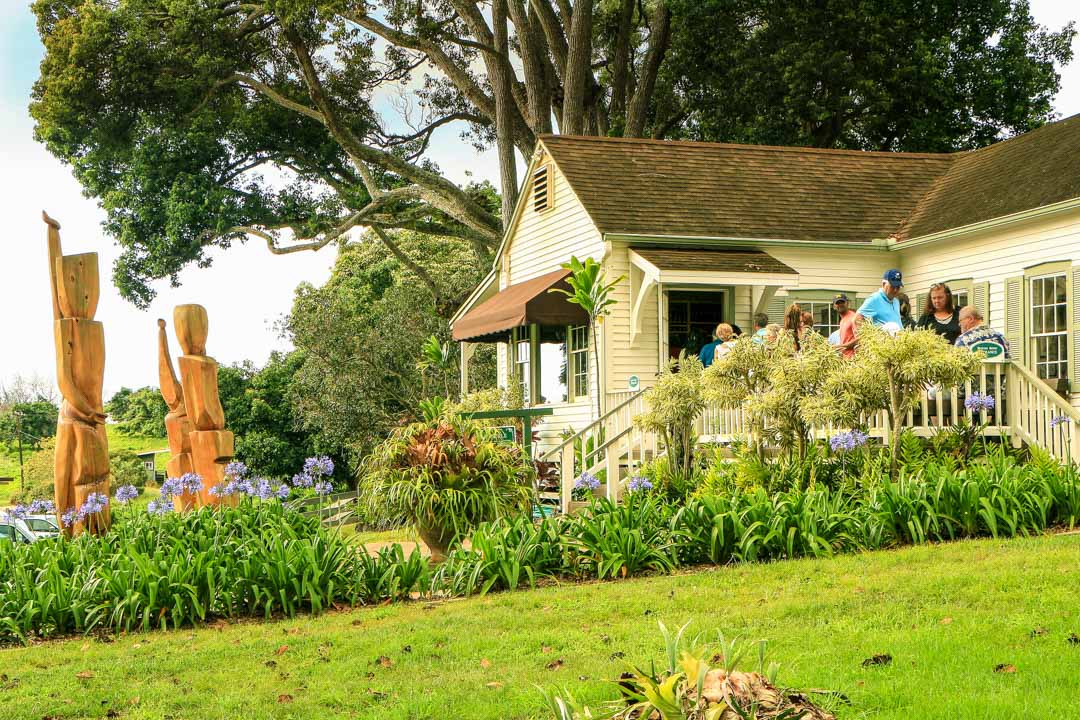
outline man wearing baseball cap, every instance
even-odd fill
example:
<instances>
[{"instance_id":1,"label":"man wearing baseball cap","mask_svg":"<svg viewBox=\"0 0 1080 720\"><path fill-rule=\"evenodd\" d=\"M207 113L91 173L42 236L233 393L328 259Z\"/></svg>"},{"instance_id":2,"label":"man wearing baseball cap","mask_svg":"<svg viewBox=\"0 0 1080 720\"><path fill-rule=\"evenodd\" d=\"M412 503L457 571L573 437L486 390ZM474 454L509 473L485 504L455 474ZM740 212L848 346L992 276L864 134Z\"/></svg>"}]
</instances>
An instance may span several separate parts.
<instances>
[{"instance_id":1,"label":"man wearing baseball cap","mask_svg":"<svg viewBox=\"0 0 1080 720\"><path fill-rule=\"evenodd\" d=\"M830 344L836 346L843 356L849 358L854 354L855 326L856 312L851 309L847 295L842 292L834 296L833 306L839 317L839 327L829 338Z\"/></svg>"},{"instance_id":2,"label":"man wearing baseball cap","mask_svg":"<svg viewBox=\"0 0 1080 720\"><path fill-rule=\"evenodd\" d=\"M883 274L881 288L866 299L856 313L850 328L848 339L842 332L839 349L846 357L850 357L858 343L854 335L854 327L864 322L869 322L881 326L893 326L899 329L903 327L898 296L903 286L902 272L897 269L890 269Z\"/></svg>"}]
</instances>

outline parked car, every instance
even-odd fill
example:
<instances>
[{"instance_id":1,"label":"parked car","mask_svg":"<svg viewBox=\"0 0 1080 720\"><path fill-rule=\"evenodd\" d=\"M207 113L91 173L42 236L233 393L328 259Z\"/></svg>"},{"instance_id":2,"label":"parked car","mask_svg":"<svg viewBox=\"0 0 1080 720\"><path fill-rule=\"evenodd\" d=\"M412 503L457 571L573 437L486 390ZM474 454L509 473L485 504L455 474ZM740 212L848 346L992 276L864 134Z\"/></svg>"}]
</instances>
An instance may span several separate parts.
<instances>
[{"instance_id":1,"label":"parked car","mask_svg":"<svg viewBox=\"0 0 1080 720\"><path fill-rule=\"evenodd\" d=\"M26 525L26 528L39 539L50 538L57 537L60 533L56 518L52 515L42 514L28 515L22 522Z\"/></svg>"},{"instance_id":2,"label":"parked car","mask_svg":"<svg viewBox=\"0 0 1080 720\"><path fill-rule=\"evenodd\" d=\"M30 543L34 542L38 539L32 531L30 531L23 521L6 519L0 521L0 542L9 541L17 543Z\"/></svg>"}]
</instances>

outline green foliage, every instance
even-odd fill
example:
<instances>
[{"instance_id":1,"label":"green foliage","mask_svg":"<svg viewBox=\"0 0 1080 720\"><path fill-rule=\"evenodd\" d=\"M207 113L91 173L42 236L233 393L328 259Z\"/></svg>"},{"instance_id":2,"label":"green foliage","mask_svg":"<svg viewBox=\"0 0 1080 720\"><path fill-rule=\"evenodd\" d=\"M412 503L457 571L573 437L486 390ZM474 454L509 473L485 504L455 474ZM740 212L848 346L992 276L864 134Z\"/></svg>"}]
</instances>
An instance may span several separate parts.
<instances>
[{"instance_id":1,"label":"green foliage","mask_svg":"<svg viewBox=\"0 0 1080 720\"><path fill-rule=\"evenodd\" d=\"M10 451L17 449L20 434L24 451L30 449L38 449L41 445L42 441L55 435L59 408L48 400L33 400L33 401L13 403L0 408L0 440Z\"/></svg>"},{"instance_id":2,"label":"green foliage","mask_svg":"<svg viewBox=\"0 0 1080 720\"><path fill-rule=\"evenodd\" d=\"M446 362L419 366L417 360L433 336L441 351L450 338L449 325L428 288L406 267L377 242L368 240L341 250L330 278L322 287L301 284L284 328L301 355L288 393L302 428L316 435L322 448L346 448L353 456L364 456L405 418L412 419L422 400L436 393L456 398L458 367L457 357L447 345ZM464 298L482 278L484 270L466 243L403 231L394 236L402 251L411 257L427 257L440 268L439 283L448 296ZM470 364L470 386L482 388L495 385L494 346L479 346Z\"/></svg>"},{"instance_id":3,"label":"green foliage","mask_svg":"<svg viewBox=\"0 0 1080 720\"><path fill-rule=\"evenodd\" d=\"M694 449L696 443L695 422L705 407L705 399L702 387L703 366L696 357L688 357L672 363L668 368L644 394L644 400L647 410L633 419L635 426L646 432L656 433L660 437L666 456L672 480L684 488L690 485L695 468ZM665 478L664 488L671 484Z\"/></svg>"},{"instance_id":4,"label":"green foliage","mask_svg":"<svg viewBox=\"0 0 1080 720\"><path fill-rule=\"evenodd\" d=\"M568 545L568 565L578 574L594 577L601 580L632 576L647 572L669 572L677 566L676 543L668 527L672 506L655 495L647 493L629 493L622 504L616 505L605 498L596 501L588 513L571 518L563 529Z\"/></svg>"},{"instance_id":5,"label":"green foliage","mask_svg":"<svg viewBox=\"0 0 1080 720\"><path fill-rule=\"evenodd\" d=\"M1059 86L1057 68L1072 60L1073 23L1055 33L1034 23L1027 0L988 0L976 3L930 5L873 0L830 0L818 3L734 3L717 0L674 0L672 39L667 70L685 92L684 106L691 109L685 133L695 139L747 143L898 151L943 152L981 147L1001 137L1029 131L1052 118L1052 99Z\"/></svg>"},{"instance_id":6,"label":"green foliage","mask_svg":"<svg viewBox=\"0 0 1080 720\"><path fill-rule=\"evenodd\" d=\"M505 410L519 410L525 406L523 385L515 379L511 379L504 387L491 387L469 393L456 402L446 406L446 415L457 415L478 412ZM522 420L518 418L494 418L490 419L479 419L474 422L484 426L492 427L514 423L520 433L522 429Z\"/></svg>"},{"instance_id":7,"label":"green foliage","mask_svg":"<svg viewBox=\"0 0 1080 720\"><path fill-rule=\"evenodd\" d=\"M883 410L888 413L892 433L889 444L891 455L891 475L895 480L898 465L902 424L899 420L916 407L922 392L929 386L952 388L973 378L980 365L980 357L970 351L950 345L941 336L930 330L906 331L893 335L867 322L858 328L859 345L854 361L846 363L823 382L816 393L800 396L800 409L811 422L831 423L842 426L860 426L870 414Z\"/></svg>"},{"instance_id":8,"label":"green foliage","mask_svg":"<svg viewBox=\"0 0 1080 720\"><path fill-rule=\"evenodd\" d=\"M129 450L118 450L110 453L110 470L111 474L110 483L113 488L126 485L131 485L142 491L145 487L148 477L147 469L143 461L133 452Z\"/></svg>"},{"instance_id":9,"label":"green foliage","mask_svg":"<svg viewBox=\"0 0 1080 720\"><path fill-rule=\"evenodd\" d=\"M130 436L137 436L163 438L166 436L165 417L169 410L158 388L146 387L134 390L122 386L105 405L105 410L111 420L116 422L121 432Z\"/></svg>"},{"instance_id":10,"label":"green foliage","mask_svg":"<svg viewBox=\"0 0 1080 720\"><path fill-rule=\"evenodd\" d=\"M533 469L524 461L520 447L498 443L487 429L465 418L450 415L431 421L414 423L395 430L365 461L360 470L359 485L362 503L366 504L371 517L399 524L413 524L421 533L430 532L449 541L464 536L480 523L528 512L534 502Z\"/></svg>"},{"instance_id":11,"label":"green foliage","mask_svg":"<svg viewBox=\"0 0 1080 720\"><path fill-rule=\"evenodd\" d=\"M13 494L12 503L28 503L36 499L53 499L55 495L55 472L54 468L55 456L55 438L49 438L41 443L39 450L29 455L22 466L25 479L25 489Z\"/></svg>"}]
</instances>

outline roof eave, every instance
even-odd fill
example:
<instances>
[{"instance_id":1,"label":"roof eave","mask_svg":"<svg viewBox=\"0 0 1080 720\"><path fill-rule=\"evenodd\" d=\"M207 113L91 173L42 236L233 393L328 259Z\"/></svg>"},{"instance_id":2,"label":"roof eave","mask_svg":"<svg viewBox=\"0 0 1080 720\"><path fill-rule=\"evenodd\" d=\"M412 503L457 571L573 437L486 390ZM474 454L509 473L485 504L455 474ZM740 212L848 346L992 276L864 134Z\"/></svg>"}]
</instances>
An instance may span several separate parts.
<instances>
[{"instance_id":1,"label":"roof eave","mask_svg":"<svg viewBox=\"0 0 1080 720\"><path fill-rule=\"evenodd\" d=\"M1044 219L1073 210L1080 209L1080 197L1070 199L962 226L908 239L890 238L887 243L889 251L903 250L948 239L953 239L1009 226L1018 223L1039 219Z\"/></svg>"},{"instance_id":2,"label":"roof eave","mask_svg":"<svg viewBox=\"0 0 1080 720\"><path fill-rule=\"evenodd\" d=\"M609 232L604 234L604 239L628 242L664 244L677 244L691 242L724 245L730 247L758 247L764 245L782 247L821 248L853 248L882 251L888 249L889 241L883 238L877 238L866 241L815 241L774 238L750 238L727 236L701 236L625 233Z\"/></svg>"}]
</instances>

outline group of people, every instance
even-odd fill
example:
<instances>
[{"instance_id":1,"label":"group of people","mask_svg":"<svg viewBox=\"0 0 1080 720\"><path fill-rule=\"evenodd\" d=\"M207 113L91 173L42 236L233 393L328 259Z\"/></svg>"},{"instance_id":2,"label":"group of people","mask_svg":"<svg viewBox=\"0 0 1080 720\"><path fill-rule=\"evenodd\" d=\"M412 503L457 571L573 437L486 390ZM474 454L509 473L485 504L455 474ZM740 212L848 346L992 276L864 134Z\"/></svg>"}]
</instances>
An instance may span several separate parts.
<instances>
[{"instance_id":1,"label":"group of people","mask_svg":"<svg viewBox=\"0 0 1080 720\"><path fill-rule=\"evenodd\" d=\"M841 293L834 297L833 306L840 319L839 328L829 336L829 342L846 358L853 357L858 344L857 329L860 324L871 323L893 333L906 329L928 329L940 335L951 344L970 349L979 344L990 343L1001 346L1003 358L1010 358L1009 343L1002 333L988 326L981 311L973 305L957 306L953 293L945 283L937 283L931 286L925 306L917 320L912 317L910 303L903 291L903 276L899 269L891 269L883 274L881 288L866 298L857 310L853 309L847 296ZM813 331L814 314L803 310L797 303L789 306L785 314L783 325L771 324L764 312L754 315L753 342L764 344L774 342L782 333L792 337L797 351L806 333ZM707 367L730 351L741 332L737 325L722 323L716 327L715 341L704 346L698 354L702 364Z\"/></svg>"}]
</instances>

